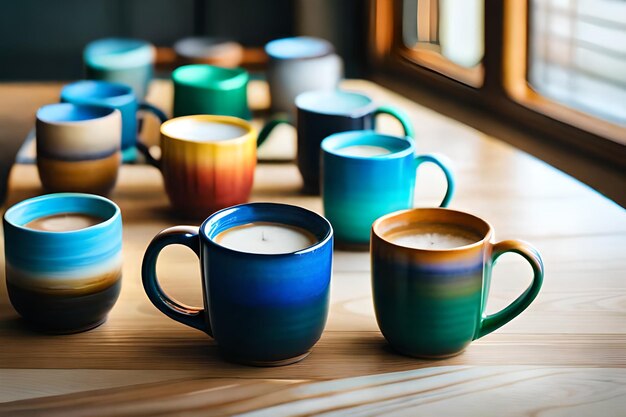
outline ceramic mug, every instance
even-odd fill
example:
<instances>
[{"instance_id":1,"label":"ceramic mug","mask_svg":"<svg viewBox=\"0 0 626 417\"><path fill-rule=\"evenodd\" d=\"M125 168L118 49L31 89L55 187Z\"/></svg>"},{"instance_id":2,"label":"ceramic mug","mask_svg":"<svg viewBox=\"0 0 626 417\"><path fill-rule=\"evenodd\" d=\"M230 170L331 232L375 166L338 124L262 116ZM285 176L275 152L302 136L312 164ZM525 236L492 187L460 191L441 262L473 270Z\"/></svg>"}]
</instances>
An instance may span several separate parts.
<instances>
[{"instance_id":1,"label":"ceramic mug","mask_svg":"<svg viewBox=\"0 0 626 417\"><path fill-rule=\"evenodd\" d=\"M63 103L42 106L36 113L36 134L37 164L39 176L45 189L52 192L69 191L108 194L115 185L121 160L120 146L121 142L122 120L119 110L109 107Z\"/></svg>"},{"instance_id":2,"label":"ceramic mug","mask_svg":"<svg viewBox=\"0 0 626 417\"><path fill-rule=\"evenodd\" d=\"M187 218L203 218L220 209L247 201L251 191L256 163L257 136L256 131L248 121L228 116L206 115L196 115L171 119L161 125L161 156L159 160L149 157L147 161L161 170L164 180L165 188L175 212Z\"/></svg>"},{"instance_id":3,"label":"ceramic mug","mask_svg":"<svg viewBox=\"0 0 626 417\"><path fill-rule=\"evenodd\" d=\"M87 194L62 193L45 195L25 200L8 209L3 218L6 268L6 280L9 298L16 311L29 323L38 329L54 333L71 333L91 329L103 323L118 297L121 287L122 263L122 222L120 210L113 202L103 197Z\"/></svg>"},{"instance_id":4,"label":"ceramic mug","mask_svg":"<svg viewBox=\"0 0 626 417\"><path fill-rule=\"evenodd\" d=\"M63 87L60 95L61 101L76 104L87 104L98 105L118 109L122 117L122 129L121 144L123 161L134 161L136 157L137 138L138 132L137 114L140 110L152 112L161 122L167 121L167 116L159 108L144 102L139 103L131 87L121 84L102 81L79 81ZM143 146L138 147L143 150Z\"/></svg>"},{"instance_id":5,"label":"ceramic mug","mask_svg":"<svg viewBox=\"0 0 626 417\"><path fill-rule=\"evenodd\" d=\"M379 218L372 226L371 247L372 285L374 304L378 325L390 345L399 352L410 356L432 358L452 356L462 352L471 342L492 332L516 317L532 303L541 288L544 272L541 256L530 244L516 240L506 240L495 244L493 228L485 221L468 213L440 208L423 208L395 212ZM517 253L528 261L534 272L532 283L515 301L497 313L486 315L485 311L493 267L498 257L509 252Z\"/></svg>"},{"instance_id":6,"label":"ceramic mug","mask_svg":"<svg viewBox=\"0 0 626 417\"><path fill-rule=\"evenodd\" d=\"M328 315L330 280L332 267L333 237L332 229L327 220L313 212L299 207L272 203L251 203L224 209L207 218L200 227L178 226L164 230L155 237L146 250L142 267L143 287L154 305L168 317L206 333L214 338L223 355L234 361L259 366L274 366L294 363L306 357L321 335ZM202 274L204 308L183 306L162 291L156 275L156 263L160 251L169 244L181 244L189 247L198 255ZM217 242L219 234L257 222L271 222L300 229L313 236L309 247L282 253L256 253L243 249L234 249Z\"/></svg>"},{"instance_id":7,"label":"ceramic mug","mask_svg":"<svg viewBox=\"0 0 626 417\"><path fill-rule=\"evenodd\" d=\"M130 86L139 100L143 100L147 94L148 89L153 73L153 66L156 54L155 47L151 44L143 40L122 38L107 38L94 41L88 44L83 51L83 58L87 79L101 80L124 84Z\"/></svg>"},{"instance_id":8,"label":"ceramic mug","mask_svg":"<svg viewBox=\"0 0 626 417\"><path fill-rule=\"evenodd\" d=\"M335 91L313 91L302 93L297 97L295 102L297 110L297 163L304 182L304 192L312 194L319 194L320 186L320 146L323 139L332 134L345 131L374 129L377 114L388 114L396 118L402 125L406 136L414 137L411 121L400 110L390 106L377 106L369 96L360 93L337 90ZM259 134L259 141L265 141L275 127L282 123L292 123L286 118L276 118L266 124Z\"/></svg>"},{"instance_id":9,"label":"ceramic mug","mask_svg":"<svg viewBox=\"0 0 626 417\"><path fill-rule=\"evenodd\" d=\"M251 115L248 107L247 96L247 88L249 77L247 71L242 68L226 68L203 64L181 66L172 72L172 77L174 88L174 102L173 109L174 117L199 114L224 115L246 119L250 119Z\"/></svg>"},{"instance_id":10,"label":"ceramic mug","mask_svg":"<svg viewBox=\"0 0 626 417\"><path fill-rule=\"evenodd\" d=\"M413 207L416 171L423 162L435 163L445 174L447 184L446 193L439 206L447 207L454 193L455 181L446 158L432 154L416 154L415 144L412 138L389 136L366 130L345 132L333 134L322 141L322 194L325 217L331 222L335 231L336 240L345 245L368 247L372 222L381 216L391 212Z\"/></svg>"},{"instance_id":11,"label":"ceramic mug","mask_svg":"<svg viewBox=\"0 0 626 417\"><path fill-rule=\"evenodd\" d=\"M334 45L323 39L302 36L275 40L266 44L265 50L269 58L267 73L267 80L269 85L271 98L271 107L274 112L287 112L294 113L294 100L300 93L316 90L334 90L343 76L343 63L340 57L334 53Z\"/></svg>"}]
</instances>

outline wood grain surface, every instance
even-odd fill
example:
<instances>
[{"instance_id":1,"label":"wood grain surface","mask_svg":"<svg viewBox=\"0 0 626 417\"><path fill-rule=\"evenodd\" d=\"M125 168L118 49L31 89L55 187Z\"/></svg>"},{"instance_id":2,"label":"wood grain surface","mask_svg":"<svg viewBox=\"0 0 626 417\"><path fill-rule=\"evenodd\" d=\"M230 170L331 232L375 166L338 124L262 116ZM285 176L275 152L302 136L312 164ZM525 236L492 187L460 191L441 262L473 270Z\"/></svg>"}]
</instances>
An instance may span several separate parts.
<instances>
[{"instance_id":1,"label":"wood grain surface","mask_svg":"<svg viewBox=\"0 0 626 417\"><path fill-rule=\"evenodd\" d=\"M528 310L503 328L473 343L462 355L439 361L418 360L398 355L389 348L376 326L371 299L368 252L335 251L330 314L325 333L308 358L298 364L276 368L251 368L223 361L210 337L166 318L151 305L141 288L140 263L147 244L158 231L172 225L190 223L170 211L159 172L145 165L123 165L117 187L110 197L122 208L124 227L124 273L122 295L104 325L86 333L63 336L47 336L30 331L13 310L6 294L3 257L0 274L0 415L14 416L27 415L225 415L243 413L260 416L305 415L524 415L533 416L584 415L624 415L626 400L626 211L580 183L532 157L368 82L346 81L345 88L367 92L379 102L397 105L410 115L416 128L418 151L443 153L452 160L458 180L457 193L450 207L475 213L493 224L497 240L520 238L535 244L544 257L546 273L543 289ZM285 202L322 212L321 198L300 195L301 179L293 163L259 163L251 200ZM201 304L199 267L194 254L184 248L172 247L165 250L157 268L165 289L174 297L188 304ZM530 281L531 269L516 255L504 255L495 268L488 309L495 312L516 297ZM24 111L12 116L24 135L32 125L34 110L54 97L60 85L0 85L0 94L19 95ZM16 165L12 171L6 207L42 192L34 165ZM416 206L434 205L443 194L444 177L430 165L418 171ZM278 132L260 152L266 160L289 160L295 151L293 129L287 127ZM150 100L167 108L172 90L166 81L153 85ZM251 101L256 110L267 105L267 89L261 82L251 86ZM381 117L380 130L397 133L400 129L393 120ZM156 127L148 122L145 138L154 144Z\"/></svg>"}]
</instances>

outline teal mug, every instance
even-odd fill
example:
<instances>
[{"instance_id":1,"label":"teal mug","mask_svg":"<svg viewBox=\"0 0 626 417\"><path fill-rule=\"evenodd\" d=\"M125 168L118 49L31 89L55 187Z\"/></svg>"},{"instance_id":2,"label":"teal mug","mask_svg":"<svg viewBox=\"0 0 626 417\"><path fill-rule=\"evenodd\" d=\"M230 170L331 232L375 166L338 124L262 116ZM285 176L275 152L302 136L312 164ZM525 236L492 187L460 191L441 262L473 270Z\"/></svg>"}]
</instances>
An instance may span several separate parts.
<instances>
[{"instance_id":1,"label":"teal mug","mask_svg":"<svg viewBox=\"0 0 626 417\"><path fill-rule=\"evenodd\" d=\"M385 135L369 130L336 133L323 140L321 145L322 159L322 196L325 216L333 225L337 242L344 246L358 248L368 248L371 225L377 218L394 211L413 207L417 168L424 162L435 163L445 174L448 188L439 206L444 207L448 205L454 193L455 181L448 162L445 157L432 154L417 154L413 138Z\"/></svg>"},{"instance_id":2,"label":"teal mug","mask_svg":"<svg viewBox=\"0 0 626 417\"><path fill-rule=\"evenodd\" d=\"M153 73L153 66L156 54L154 46L148 42L139 39L117 38L106 38L91 42L85 48L83 56L87 79L100 80L124 84L130 86L141 101L145 98Z\"/></svg>"},{"instance_id":3,"label":"teal mug","mask_svg":"<svg viewBox=\"0 0 626 417\"><path fill-rule=\"evenodd\" d=\"M251 114L248 106L247 95L247 89L249 78L248 72L242 68L226 68L203 64L181 66L174 70L171 77L174 85L174 98L173 111L174 117L202 114L231 116L250 120Z\"/></svg>"}]
</instances>

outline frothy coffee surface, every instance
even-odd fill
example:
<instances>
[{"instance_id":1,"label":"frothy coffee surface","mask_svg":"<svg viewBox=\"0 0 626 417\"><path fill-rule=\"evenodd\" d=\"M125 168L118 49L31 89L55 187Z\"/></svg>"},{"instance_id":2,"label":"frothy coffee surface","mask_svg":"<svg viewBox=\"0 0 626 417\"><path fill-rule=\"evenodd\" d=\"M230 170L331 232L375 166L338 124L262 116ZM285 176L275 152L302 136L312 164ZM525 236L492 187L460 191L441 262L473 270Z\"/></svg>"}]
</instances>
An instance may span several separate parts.
<instances>
[{"instance_id":1,"label":"frothy coffee surface","mask_svg":"<svg viewBox=\"0 0 626 417\"><path fill-rule=\"evenodd\" d=\"M53 215L41 217L30 222L23 226L35 230L55 232L72 231L83 229L101 223L106 219L81 213L62 213Z\"/></svg>"},{"instance_id":2,"label":"frothy coffee surface","mask_svg":"<svg viewBox=\"0 0 626 417\"><path fill-rule=\"evenodd\" d=\"M239 126L227 123L212 122L192 119L182 119L166 124L163 130L166 135L191 141L204 142L208 142L219 141L238 138L246 134L247 130Z\"/></svg>"},{"instance_id":3,"label":"frothy coffee surface","mask_svg":"<svg viewBox=\"0 0 626 417\"><path fill-rule=\"evenodd\" d=\"M384 236L388 240L398 245L418 249L451 249L469 245L481 241L482 237L472 230L453 225L428 223L430 224L414 224L392 230Z\"/></svg>"},{"instance_id":4,"label":"frothy coffee surface","mask_svg":"<svg viewBox=\"0 0 626 417\"><path fill-rule=\"evenodd\" d=\"M386 155L392 152L388 149L383 147L370 145L353 145L355 146L350 146L339 149L338 153L343 155L352 156L369 157Z\"/></svg>"}]
</instances>

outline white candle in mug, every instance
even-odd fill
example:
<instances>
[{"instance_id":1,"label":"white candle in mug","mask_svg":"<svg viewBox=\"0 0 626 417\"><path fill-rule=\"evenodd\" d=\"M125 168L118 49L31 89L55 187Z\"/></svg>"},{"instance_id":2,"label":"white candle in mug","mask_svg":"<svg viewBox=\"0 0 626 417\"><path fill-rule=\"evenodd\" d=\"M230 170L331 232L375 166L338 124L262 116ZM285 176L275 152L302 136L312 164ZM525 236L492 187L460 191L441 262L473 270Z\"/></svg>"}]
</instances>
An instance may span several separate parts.
<instances>
[{"instance_id":1,"label":"white candle in mug","mask_svg":"<svg viewBox=\"0 0 626 417\"><path fill-rule=\"evenodd\" d=\"M469 245L480 241L481 237L472 231L463 228L447 225L423 224L425 225L410 225L397 230L392 231L384 237L388 240L398 245L416 249L431 249L435 250L444 249L451 249Z\"/></svg>"},{"instance_id":2,"label":"white candle in mug","mask_svg":"<svg viewBox=\"0 0 626 417\"><path fill-rule=\"evenodd\" d=\"M378 156L386 155L392 152L388 149L383 147L371 145L352 145L354 146L349 146L339 149L338 153L342 155L367 157Z\"/></svg>"},{"instance_id":3,"label":"white candle in mug","mask_svg":"<svg viewBox=\"0 0 626 417\"><path fill-rule=\"evenodd\" d=\"M255 222L247 224L233 227L221 232L215 237L214 241L224 247L243 252L263 254L277 254L294 252L311 246L318 242L318 239L311 233L304 229L294 226L281 223L267 222Z\"/></svg>"}]
</instances>

